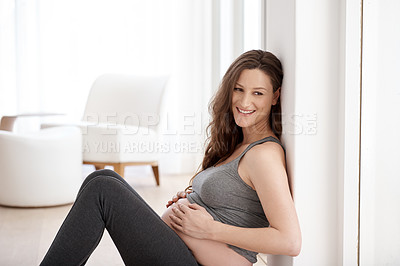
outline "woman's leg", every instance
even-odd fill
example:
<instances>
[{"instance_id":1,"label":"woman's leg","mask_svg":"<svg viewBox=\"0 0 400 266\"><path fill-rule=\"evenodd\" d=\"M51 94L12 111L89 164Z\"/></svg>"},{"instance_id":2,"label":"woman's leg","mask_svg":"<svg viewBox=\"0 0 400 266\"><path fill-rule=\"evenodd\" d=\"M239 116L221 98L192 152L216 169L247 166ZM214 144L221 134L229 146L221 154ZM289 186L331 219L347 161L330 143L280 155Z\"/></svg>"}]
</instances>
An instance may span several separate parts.
<instances>
[{"instance_id":1,"label":"woman's leg","mask_svg":"<svg viewBox=\"0 0 400 266\"><path fill-rule=\"evenodd\" d=\"M99 242L106 227L126 265L198 265L189 249L176 233L165 224L161 219L127 183L117 174L110 170L99 170L89 175L82 185L75 202L43 260L41 265L80 265L84 264Z\"/></svg>"}]
</instances>

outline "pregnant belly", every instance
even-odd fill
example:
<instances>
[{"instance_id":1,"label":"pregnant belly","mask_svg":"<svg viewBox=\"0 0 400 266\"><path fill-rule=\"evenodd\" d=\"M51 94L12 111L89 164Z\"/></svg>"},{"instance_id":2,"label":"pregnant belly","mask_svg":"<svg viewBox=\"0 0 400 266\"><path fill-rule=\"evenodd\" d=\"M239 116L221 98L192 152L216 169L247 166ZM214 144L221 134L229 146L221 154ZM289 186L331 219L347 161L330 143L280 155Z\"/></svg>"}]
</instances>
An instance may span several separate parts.
<instances>
[{"instance_id":1,"label":"pregnant belly","mask_svg":"<svg viewBox=\"0 0 400 266\"><path fill-rule=\"evenodd\" d=\"M189 248L192 252L198 262L203 265L222 265L243 266L247 266L252 265L248 260L234 251L230 248L224 243L219 242L210 240L198 239L191 237L177 231L175 231L181 238ZM174 230L171 226L171 221L169 217L170 214L173 214L172 207L176 204L172 204L163 214L161 218L162 218L164 222ZM179 203L186 205L190 203L186 198L183 198L178 200Z\"/></svg>"}]
</instances>

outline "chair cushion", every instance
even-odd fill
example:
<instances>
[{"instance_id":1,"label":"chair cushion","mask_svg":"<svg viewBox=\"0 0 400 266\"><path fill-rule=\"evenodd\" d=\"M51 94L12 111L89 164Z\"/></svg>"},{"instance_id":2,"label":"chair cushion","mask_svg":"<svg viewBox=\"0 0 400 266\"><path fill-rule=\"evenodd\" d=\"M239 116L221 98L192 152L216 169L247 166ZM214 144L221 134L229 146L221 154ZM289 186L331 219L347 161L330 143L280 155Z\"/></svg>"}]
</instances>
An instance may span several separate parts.
<instances>
[{"instance_id":1,"label":"chair cushion","mask_svg":"<svg viewBox=\"0 0 400 266\"><path fill-rule=\"evenodd\" d=\"M0 204L9 206L32 207L48 206L64 204L73 202L75 198L82 181L82 174L81 133L78 127L58 127L41 130L33 133L16 134L12 132L8 132L0 131L0 168L2 172L0 180Z\"/></svg>"},{"instance_id":2,"label":"chair cushion","mask_svg":"<svg viewBox=\"0 0 400 266\"><path fill-rule=\"evenodd\" d=\"M82 128L81 127L83 140L82 147L84 161L101 162L123 162L138 162L157 161L159 158L159 153L163 151L163 147L159 141L157 131L148 127L115 125L97 124L99 125Z\"/></svg>"}]
</instances>

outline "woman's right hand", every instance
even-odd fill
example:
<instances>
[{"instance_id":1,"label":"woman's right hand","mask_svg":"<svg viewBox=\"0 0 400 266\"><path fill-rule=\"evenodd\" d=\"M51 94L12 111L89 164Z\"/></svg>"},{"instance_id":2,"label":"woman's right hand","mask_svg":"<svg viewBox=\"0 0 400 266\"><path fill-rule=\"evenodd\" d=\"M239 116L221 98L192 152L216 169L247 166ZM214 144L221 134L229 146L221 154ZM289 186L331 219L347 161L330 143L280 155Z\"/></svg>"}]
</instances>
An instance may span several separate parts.
<instances>
[{"instance_id":1,"label":"woman's right hand","mask_svg":"<svg viewBox=\"0 0 400 266\"><path fill-rule=\"evenodd\" d=\"M177 192L177 194L173 196L172 200L169 200L167 204L166 205L167 208L177 201L182 198L186 198L187 194L185 191L181 191Z\"/></svg>"}]
</instances>

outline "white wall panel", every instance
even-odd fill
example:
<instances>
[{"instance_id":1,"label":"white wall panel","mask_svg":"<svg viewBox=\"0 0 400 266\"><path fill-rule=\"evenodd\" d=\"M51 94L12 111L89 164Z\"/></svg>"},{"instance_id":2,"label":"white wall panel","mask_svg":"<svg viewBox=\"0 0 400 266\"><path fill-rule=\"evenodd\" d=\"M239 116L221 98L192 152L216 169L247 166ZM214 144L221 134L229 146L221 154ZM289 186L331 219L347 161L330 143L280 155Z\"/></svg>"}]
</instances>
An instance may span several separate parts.
<instances>
[{"instance_id":1,"label":"white wall panel","mask_svg":"<svg viewBox=\"0 0 400 266\"><path fill-rule=\"evenodd\" d=\"M363 36L362 105L361 166L361 201L360 240L360 264L364 266L375 265L400 265L400 195L398 191L400 186L400 176L398 168L400 156L400 140L399 136L400 128L400 82L399 78L400 64L400 32L398 28L400 21L398 13L400 9L400 2L395 0L380 1L376 0L364 1Z\"/></svg>"},{"instance_id":2,"label":"white wall panel","mask_svg":"<svg viewBox=\"0 0 400 266\"><path fill-rule=\"evenodd\" d=\"M303 237L303 244L301 254L293 260L280 256L268 256L268 265L340 265L338 254L339 233L338 216L338 178L339 126L339 111L340 71L339 67L340 49L340 2L323 0L295 1L291 0L277 1L267 1L267 11L266 48L274 53L281 59L284 66L285 75L282 91L282 101L284 117L284 134L283 139L287 152L288 172L290 176Z\"/></svg>"}]
</instances>

